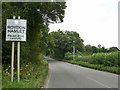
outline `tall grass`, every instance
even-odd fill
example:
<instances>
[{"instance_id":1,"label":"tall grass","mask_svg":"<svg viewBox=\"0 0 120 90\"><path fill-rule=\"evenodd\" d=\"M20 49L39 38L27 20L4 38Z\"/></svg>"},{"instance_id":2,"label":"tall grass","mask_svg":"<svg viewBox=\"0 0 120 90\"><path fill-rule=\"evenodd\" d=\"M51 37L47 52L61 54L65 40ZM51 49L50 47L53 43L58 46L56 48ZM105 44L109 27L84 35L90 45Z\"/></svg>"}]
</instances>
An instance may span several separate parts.
<instances>
[{"instance_id":1,"label":"tall grass","mask_svg":"<svg viewBox=\"0 0 120 90\"><path fill-rule=\"evenodd\" d=\"M44 83L45 80L48 73L48 65L47 61L42 61L42 63L38 65L34 64L36 65L32 65L33 69L34 70L30 72L31 67L30 69L29 67L29 70L25 71L26 72L25 74L22 70L21 73L21 78L20 82L17 82L17 78L14 74L14 82L11 82L10 79L10 75L9 75L5 72L3 72L2 83L2 88L39 88L43 87ZM31 66L29 65L25 65L27 66L23 68L26 68Z\"/></svg>"}]
</instances>

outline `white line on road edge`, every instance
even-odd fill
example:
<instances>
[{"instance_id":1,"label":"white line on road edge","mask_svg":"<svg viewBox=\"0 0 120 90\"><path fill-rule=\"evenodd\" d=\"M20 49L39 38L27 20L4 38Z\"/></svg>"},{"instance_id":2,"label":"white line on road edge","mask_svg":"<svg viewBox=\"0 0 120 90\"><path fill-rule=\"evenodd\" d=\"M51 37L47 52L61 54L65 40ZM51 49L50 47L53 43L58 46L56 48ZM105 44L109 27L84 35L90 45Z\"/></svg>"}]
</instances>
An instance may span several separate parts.
<instances>
[{"instance_id":1,"label":"white line on road edge","mask_svg":"<svg viewBox=\"0 0 120 90\"><path fill-rule=\"evenodd\" d=\"M97 83L107 88L111 88L112 90L112 88L108 86L103 84L100 82L96 81L96 80L89 77L86 77L89 79L96 82Z\"/></svg>"},{"instance_id":2,"label":"white line on road edge","mask_svg":"<svg viewBox=\"0 0 120 90\"><path fill-rule=\"evenodd\" d=\"M46 82L45 88L48 88L50 81L52 72L51 72L49 68L48 76Z\"/></svg>"}]
</instances>

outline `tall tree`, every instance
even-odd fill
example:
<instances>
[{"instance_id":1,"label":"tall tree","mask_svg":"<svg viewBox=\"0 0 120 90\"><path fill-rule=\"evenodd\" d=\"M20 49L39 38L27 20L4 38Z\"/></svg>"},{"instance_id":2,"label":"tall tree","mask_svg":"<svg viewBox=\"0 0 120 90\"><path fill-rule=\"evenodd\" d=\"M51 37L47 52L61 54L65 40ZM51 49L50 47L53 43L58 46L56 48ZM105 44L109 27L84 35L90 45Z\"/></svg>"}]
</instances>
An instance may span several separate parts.
<instances>
[{"instance_id":1,"label":"tall tree","mask_svg":"<svg viewBox=\"0 0 120 90\"><path fill-rule=\"evenodd\" d=\"M47 46L48 31L49 31L48 27L49 23L58 23L63 22L64 15L65 11L64 10L66 7L65 2L33 2L3 2L2 5L2 37L3 45L2 43L3 51L3 62L6 63L10 63L11 47L11 42L6 42L5 40L5 36L6 28L5 30L6 24L6 19L12 19L14 15L15 16L21 16L21 19L27 19L27 42L22 42L21 45L21 54L22 60L20 61L25 62L30 61L34 63L35 62L37 62L39 54L39 53L43 53L43 52ZM39 8L39 13L38 11Z\"/></svg>"},{"instance_id":2,"label":"tall tree","mask_svg":"<svg viewBox=\"0 0 120 90\"><path fill-rule=\"evenodd\" d=\"M57 32L54 31L49 34L50 36L51 38L52 36L52 40L50 40L51 43L55 43L50 45L50 47L51 45L55 53L55 57L59 58L63 58L65 53L68 52L72 52L73 50L73 46L75 46L75 49L81 51L81 52L85 50L83 43L83 39L81 39L81 38L77 32L67 31L64 32L60 30L56 31ZM74 41L76 42L73 42Z\"/></svg>"},{"instance_id":3,"label":"tall tree","mask_svg":"<svg viewBox=\"0 0 120 90\"><path fill-rule=\"evenodd\" d=\"M91 53L89 54L93 53L92 46L88 44L88 45L85 46L86 52Z\"/></svg>"}]
</instances>

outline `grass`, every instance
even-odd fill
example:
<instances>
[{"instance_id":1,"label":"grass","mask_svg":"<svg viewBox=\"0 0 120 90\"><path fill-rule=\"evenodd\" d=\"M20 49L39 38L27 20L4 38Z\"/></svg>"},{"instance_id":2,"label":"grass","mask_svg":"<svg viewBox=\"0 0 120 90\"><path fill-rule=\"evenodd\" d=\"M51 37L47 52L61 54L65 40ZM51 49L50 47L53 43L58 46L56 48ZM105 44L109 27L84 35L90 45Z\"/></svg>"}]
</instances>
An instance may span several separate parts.
<instances>
[{"instance_id":1,"label":"grass","mask_svg":"<svg viewBox=\"0 0 120 90\"><path fill-rule=\"evenodd\" d=\"M0 90L2 89L2 75L1 64L0 67Z\"/></svg>"},{"instance_id":2,"label":"grass","mask_svg":"<svg viewBox=\"0 0 120 90\"><path fill-rule=\"evenodd\" d=\"M105 66L103 65L99 65L91 64L88 62L79 61L67 60L61 60L72 64L74 64L86 67L98 70L105 71L113 73L120 74L120 68L114 66L112 67Z\"/></svg>"},{"instance_id":3,"label":"grass","mask_svg":"<svg viewBox=\"0 0 120 90\"><path fill-rule=\"evenodd\" d=\"M91 58L91 55L87 56L76 57L76 61L78 61L89 62Z\"/></svg>"},{"instance_id":4,"label":"grass","mask_svg":"<svg viewBox=\"0 0 120 90\"><path fill-rule=\"evenodd\" d=\"M2 88L39 88L43 87L46 77L48 73L48 65L47 61L43 61L45 62L40 65L33 65L34 69L34 71L32 72L30 76L32 76L28 79L22 78L21 79L19 83L17 81L17 77L14 78L14 82L11 82L10 80L10 76L9 76L4 73L3 72L2 83Z\"/></svg>"}]
</instances>

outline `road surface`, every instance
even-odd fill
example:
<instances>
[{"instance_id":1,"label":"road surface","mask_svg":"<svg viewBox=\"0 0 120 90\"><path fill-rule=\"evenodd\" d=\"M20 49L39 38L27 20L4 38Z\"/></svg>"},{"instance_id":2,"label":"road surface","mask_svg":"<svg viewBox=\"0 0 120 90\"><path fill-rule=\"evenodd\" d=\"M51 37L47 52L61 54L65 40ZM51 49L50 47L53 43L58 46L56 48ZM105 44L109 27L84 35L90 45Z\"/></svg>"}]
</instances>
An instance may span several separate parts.
<instances>
[{"instance_id":1,"label":"road surface","mask_svg":"<svg viewBox=\"0 0 120 90\"><path fill-rule=\"evenodd\" d=\"M49 63L49 73L48 78L46 82L45 88L118 88L118 75L106 72L100 71L95 70L79 66L64 62L51 59L52 58L45 57L45 58Z\"/></svg>"}]
</instances>

